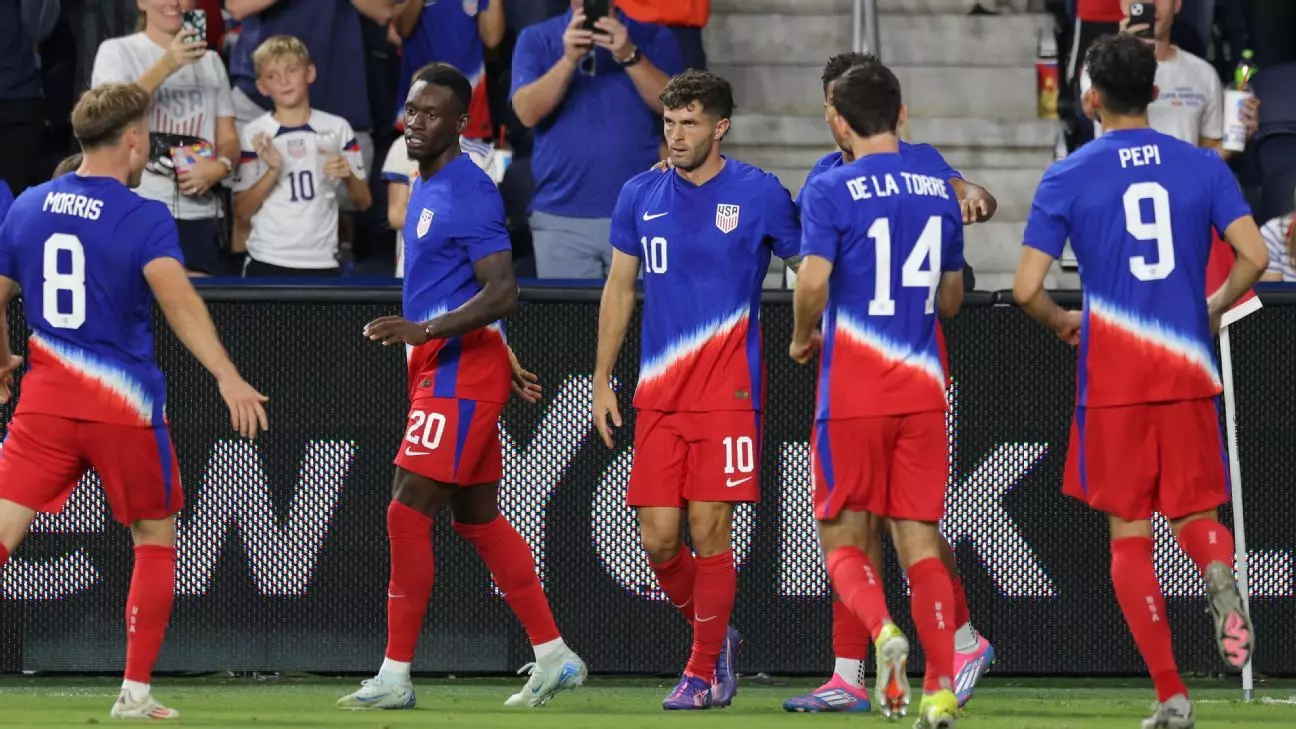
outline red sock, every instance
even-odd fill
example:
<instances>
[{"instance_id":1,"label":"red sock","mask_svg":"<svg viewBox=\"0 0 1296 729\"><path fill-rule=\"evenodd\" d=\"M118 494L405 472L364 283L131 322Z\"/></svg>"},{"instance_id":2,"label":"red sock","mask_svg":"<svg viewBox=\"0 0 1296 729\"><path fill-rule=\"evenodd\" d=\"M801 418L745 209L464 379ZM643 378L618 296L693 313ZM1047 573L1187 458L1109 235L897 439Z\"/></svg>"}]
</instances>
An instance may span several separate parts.
<instances>
[{"instance_id":1,"label":"red sock","mask_svg":"<svg viewBox=\"0 0 1296 729\"><path fill-rule=\"evenodd\" d=\"M833 643L834 657L863 661L867 659L871 639L868 629L840 598L835 598L832 603L833 611Z\"/></svg>"},{"instance_id":2,"label":"red sock","mask_svg":"<svg viewBox=\"0 0 1296 729\"><path fill-rule=\"evenodd\" d=\"M385 657L393 661L412 662L433 589L435 568L431 531L434 521L423 513L397 501L391 501L387 511L387 525L391 567L387 607L387 626L388 636Z\"/></svg>"},{"instance_id":3,"label":"red sock","mask_svg":"<svg viewBox=\"0 0 1296 729\"><path fill-rule=\"evenodd\" d=\"M876 639L883 625L890 620L882 586L873 565L862 551L854 547L844 547L835 550L828 555L826 562L830 580L837 590L842 601L867 629L871 639Z\"/></svg>"},{"instance_id":4,"label":"red sock","mask_svg":"<svg viewBox=\"0 0 1296 729\"><path fill-rule=\"evenodd\" d=\"M1112 540L1111 573L1117 599L1138 648L1151 674L1159 701L1164 701L1177 694L1189 694L1178 672L1173 650L1171 631L1165 611L1165 603L1156 577L1153 559L1154 543L1151 538L1133 537Z\"/></svg>"},{"instance_id":5,"label":"red sock","mask_svg":"<svg viewBox=\"0 0 1296 729\"><path fill-rule=\"evenodd\" d=\"M714 676L717 660L722 649L736 595L737 581L732 551L728 550L720 554L696 558L696 575L693 593L695 602L694 637L692 651L684 673L711 681Z\"/></svg>"},{"instance_id":6,"label":"red sock","mask_svg":"<svg viewBox=\"0 0 1296 729\"><path fill-rule=\"evenodd\" d=\"M911 612L925 656L924 692L931 693L952 688L954 653L954 638L955 626L951 619L953 615L954 595L948 571L939 558L926 558L912 565L907 572L911 587Z\"/></svg>"},{"instance_id":7,"label":"red sock","mask_svg":"<svg viewBox=\"0 0 1296 729\"><path fill-rule=\"evenodd\" d=\"M170 620L175 590L176 556L174 547L142 545L134 548L135 558L131 584L126 607L127 641L125 679L145 684L149 683Z\"/></svg>"},{"instance_id":8,"label":"red sock","mask_svg":"<svg viewBox=\"0 0 1296 729\"><path fill-rule=\"evenodd\" d=\"M503 516L497 516L492 522L478 525L453 522L453 528L464 538L472 544L487 566L510 608L522 623L532 645L538 645L559 639L560 635L536 572L533 555L528 545Z\"/></svg>"},{"instance_id":9,"label":"red sock","mask_svg":"<svg viewBox=\"0 0 1296 729\"><path fill-rule=\"evenodd\" d=\"M1212 562L1221 562L1232 567L1235 559L1235 546L1233 537L1230 531L1214 519L1199 519L1190 523L1181 530L1178 540L1182 548L1203 573Z\"/></svg>"},{"instance_id":10,"label":"red sock","mask_svg":"<svg viewBox=\"0 0 1296 729\"><path fill-rule=\"evenodd\" d=\"M678 609L687 621L692 625L694 618L693 594L697 570L697 562L692 552L684 546L675 557L663 563L650 563L659 584L673 606Z\"/></svg>"},{"instance_id":11,"label":"red sock","mask_svg":"<svg viewBox=\"0 0 1296 729\"><path fill-rule=\"evenodd\" d=\"M956 573L950 575L951 586L953 590L954 612L954 624L956 629L961 627L970 623L970 613L967 602L967 598L963 583L960 576Z\"/></svg>"}]
</instances>

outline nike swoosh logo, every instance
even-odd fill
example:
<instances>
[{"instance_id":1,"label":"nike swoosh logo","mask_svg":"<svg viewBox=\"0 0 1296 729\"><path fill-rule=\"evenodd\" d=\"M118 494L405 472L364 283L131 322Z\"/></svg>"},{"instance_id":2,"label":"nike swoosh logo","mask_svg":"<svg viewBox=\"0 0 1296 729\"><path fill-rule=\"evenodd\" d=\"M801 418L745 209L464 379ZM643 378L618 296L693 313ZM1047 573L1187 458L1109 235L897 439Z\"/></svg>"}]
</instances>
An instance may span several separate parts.
<instances>
[{"instance_id":1,"label":"nike swoosh logo","mask_svg":"<svg viewBox=\"0 0 1296 729\"><path fill-rule=\"evenodd\" d=\"M748 481L752 480L753 477L748 477L737 480L731 479L727 479L726 482L727 487L732 488L736 487Z\"/></svg>"},{"instance_id":2,"label":"nike swoosh logo","mask_svg":"<svg viewBox=\"0 0 1296 729\"><path fill-rule=\"evenodd\" d=\"M404 451L404 455L411 457L423 456L432 454L428 451L418 451L407 447Z\"/></svg>"},{"instance_id":3,"label":"nike swoosh logo","mask_svg":"<svg viewBox=\"0 0 1296 729\"><path fill-rule=\"evenodd\" d=\"M704 618L700 617L695 618L696 622L701 623L708 622L715 619L718 616L714 615L709 617Z\"/></svg>"},{"instance_id":4,"label":"nike swoosh logo","mask_svg":"<svg viewBox=\"0 0 1296 729\"><path fill-rule=\"evenodd\" d=\"M646 222L665 216L669 214L668 212L664 213L657 214L651 215L645 212L642 219Z\"/></svg>"}]
</instances>

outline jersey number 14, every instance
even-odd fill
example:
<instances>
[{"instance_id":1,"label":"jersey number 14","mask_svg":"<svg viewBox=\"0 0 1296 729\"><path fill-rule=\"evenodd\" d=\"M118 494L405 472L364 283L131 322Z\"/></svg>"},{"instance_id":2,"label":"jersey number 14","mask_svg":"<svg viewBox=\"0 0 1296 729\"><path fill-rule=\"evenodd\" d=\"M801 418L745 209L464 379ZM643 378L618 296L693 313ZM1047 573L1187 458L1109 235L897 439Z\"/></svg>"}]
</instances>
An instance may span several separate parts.
<instances>
[{"instance_id":1,"label":"jersey number 14","mask_svg":"<svg viewBox=\"0 0 1296 729\"><path fill-rule=\"evenodd\" d=\"M85 323L86 312L85 261L84 247L78 237L69 234L57 233L49 237L45 243L43 257L43 287L42 294L43 316L51 326L63 329L78 329ZM66 253L70 261L67 273L60 270L60 253Z\"/></svg>"},{"instance_id":2,"label":"jersey number 14","mask_svg":"<svg viewBox=\"0 0 1296 729\"><path fill-rule=\"evenodd\" d=\"M924 310L926 314L934 313L935 297L941 274L942 252L942 217L930 216L915 245L903 264L901 286L928 289ZM891 224L889 218L877 218L868 229L867 235L873 241L876 259L875 290L873 298L869 303L869 316L893 316L895 312L895 301L893 297L891 277L892 267L892 243Z\"/></svg>"}]
</instances>

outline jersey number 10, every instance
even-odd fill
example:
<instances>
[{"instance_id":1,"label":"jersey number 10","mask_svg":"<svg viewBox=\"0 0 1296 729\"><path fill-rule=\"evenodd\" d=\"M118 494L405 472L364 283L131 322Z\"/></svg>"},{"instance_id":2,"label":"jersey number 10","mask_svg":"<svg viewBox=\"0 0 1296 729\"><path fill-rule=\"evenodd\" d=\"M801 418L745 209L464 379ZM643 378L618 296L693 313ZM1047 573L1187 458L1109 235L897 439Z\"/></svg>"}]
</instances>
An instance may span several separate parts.
<instances>
[{"instance_id":1,"label":"jersey number 10","mask_svg":"<svg viewBox=\"0 0 1296 729\"><path fill-rule=\"evenodd\" d=\"M941 274L942 250L942 217L931 215L902 268L902 287L926 288L928 292L924 310L926 314L934 313L935 297ZM874 244L876 260L875 287L874 297L869 303L869 316L893 316L895 312L895 301L892 294L891 270L892 252L891 224L889 218L877 218L868 229L867 234Z\"/></svg>"},{"instance_id":2,"label":"jersey number 10","mask_svg":"<svg viewBox=\"0 0 1296 729\"><path fill-rule=\"evenodd\" d=\"M78 237L69 234L57 233L49 237L44 245L43 266L43 287L42 294L43 316L51 326L63 329L78 329L85 323L86 312L85 263L84 247ZM70 270L65 273L60 271L60 255L65 251L70 259ZM66 292L67 310L60 301L60 295Z\"/></svg>"}]
</instances>

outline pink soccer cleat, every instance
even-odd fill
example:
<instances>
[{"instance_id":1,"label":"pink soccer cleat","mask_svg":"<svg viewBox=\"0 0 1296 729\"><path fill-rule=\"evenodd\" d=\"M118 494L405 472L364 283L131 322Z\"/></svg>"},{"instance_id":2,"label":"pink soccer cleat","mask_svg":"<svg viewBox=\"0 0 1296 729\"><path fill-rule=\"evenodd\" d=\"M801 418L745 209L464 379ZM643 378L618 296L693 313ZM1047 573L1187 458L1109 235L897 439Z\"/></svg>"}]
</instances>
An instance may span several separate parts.
<instances>
[{"instance_id":1,"label":"pink soccer cleat","mask_svg":"<svg viewBox=\"0 0 1296 729\"><path fill-rule=\"evenodd\" d=\"M956 651L954 665L954 686L959 708L963 708L973 696L975 685L979 680L989 669L994 659L995 654L992 646L983 636L978 636L977 646L974 650L967 652L960 652Z\"/></svg>"}]
</instances>

